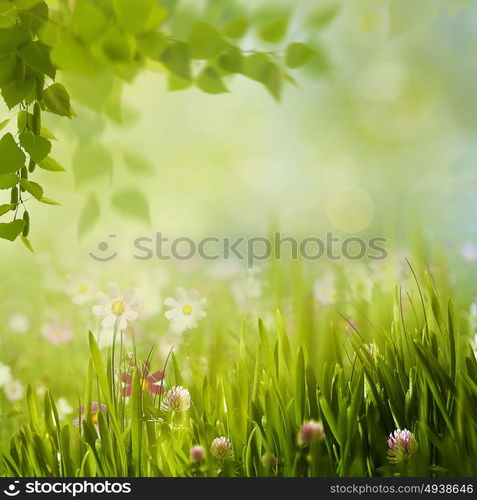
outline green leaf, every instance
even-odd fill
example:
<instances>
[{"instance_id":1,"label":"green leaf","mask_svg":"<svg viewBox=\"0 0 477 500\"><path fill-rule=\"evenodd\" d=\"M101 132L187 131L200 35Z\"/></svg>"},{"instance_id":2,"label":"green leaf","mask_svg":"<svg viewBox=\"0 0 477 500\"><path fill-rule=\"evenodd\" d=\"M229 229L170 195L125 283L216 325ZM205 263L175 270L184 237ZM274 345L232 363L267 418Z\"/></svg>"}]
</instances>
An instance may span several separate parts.
<instances>
[{"instance_id":1,"label":"green leaf","mask_svg":"<svg viewBox=\"0 0 477 500\"><path fill-rule=\"evenodd\" d=\"M59 69L66 70L73 73L78 73L90 76L95 76L98 68L98 63L89 50L85 47L81 41L76 39L70 33L62 33L61 37L51 51L50 57L54 63Z\"/></svg>"},{"instance_id":2,"label":"green leaf","mask_svg":"<svg viewBox=\"0 0 477 500\"><path fill-rule=\"evenodd\" d=\"M13 173L12 173L4 175L0 175L0 190L3 189L10 189L14 187L18 182L18 177Z\"/></svg>"},{"instance_id":3,"label":"green leaf","mask_svg":"<svg viewBox=\"0 0 477 500\"><path fill-rule=\"evenodd\" d=\"M16 25L11 28L5 29L0 29L0 54L7 54L15 51L31 40L31 34L21 26Z\"/></svg>"},{"instance_id":4,"label":"green leaf","mask_svg":"<svg viewBox=\"0 0 477 500\"><path fill-rule=\"evenodd\" d=\"M2 130L9 124L10 120L11 119L7 119L1 122L0 123L0 131Z\"/></svg>"},{"instance_id":5,"label":"green leaf","mask_svg":"<svg viewBox=\"0 0 477 500\"><path fill-rule=\"evenodd\" d=\"M25 165L25 156L22 150L18 146L11 133L6 133L0 141L0 174L6 174L16 172Z\"/></svg>"},{"instance_id":6,"label":"green leaf","mask_svg":"<svg viewBox=\"0 0 477 500\"><path fill-rule=\"evenodd\" d=\"M26 236L20 235L21 240L27 249L33 253L34 253L33 247L32 246L29 240Z\"/></svg>"},{"instance_id":7,"label":"green leaf","mask_svg":"<svg viewBox=\"0 0 477 500\"><path fill-rule=\"evenodd\" d=\"M41 2L43 0L17 0L17 6L18 10L26 10L30 9Z\"/></svg>"},{"instance_id":8,"label":"green leaf","mask_svg":"<svg viewBox=\"0 0 477 500\"><path fill-rule=\"evenodd\" d=\"M136 152L132 150L124 151L124 160L126 167L131 173L136 174L149 175L154 173L155 169L148 159Z\"/></svg>"},{"instance_id":9,"label":"green leaf","mask_svg":"<svg viewBox=\"0 0 477 500\"><path fill-rule=\"evenodd\" d=\"M132 217L146 223L150 222L149 206L146 198L143 193L134 187L125 187L115 193L112 198L111 203L114 209L118 211L120 214Z\"/></svg>"},{"instance_id":10,"label":"green leaf","mask_svg":"<svg viewBox=\"0 0 477 500\"><path fill-rule=\"evenodd\" d=\"M80 215L78 227L78 233L80 238L90 230L91 230L99 218L100 214L100 205L95 194L91 194L89 198L85 204Z\"/></svg>"},{"instance_id":11,"label":"green leaf","mask_svg":"<svg viewBox=\"0 0 477 500\"><path fill-rule=\"evenodd\" d=\"M24 110L22 110L18 113L17 118L17 127L20 132L22 132L26 130L28 124L32 124L33 119L33 115Z\"/></svg>"},{"instance_id":12,"label":"green leaf","mask_svg":"<svg viewBox=\"0 0 477 500\"><path fill-rule=\"evenodd\" d=\"M113 168L113 162L109 150L100 144L88 144L75 151L72 161L75 180L78 186L95 183L100 179L106 176L110 176Z\"/></svg>"},{"instance_id":13,"label":"green leaf","mask_svg":"<svg viewBox=\"0 0 477 500\"><path fill-rule=\"evenodd\" d=\"M50 198L43 196L38 200L41 202L45 204L57 206L61 206L61 203L58 202Z\"/></svg>"},{"instance_id":14,"label":"green leaf","mask_svg":"<svg viewBox=\"0 0 477 500\"><path fill-rule=\"evenodd\" d=\"M122 31L113 25L102 37L99 43L100 48L103 56L113 64L120 63L131 63L133 60L135 48L133 35L124 34Z\"/></svg>"},{"instance_id":15,"label":"green leaf","mask_svg":"<svg viewBox=\"0 0 477 500\"><path fill-rule=\"evenodd\" d=\"M2 88L2 94L3 98L9 109L11 109L17 105L22 101L28 99L31 94L35 91L36 81L34 77L29 76L25 78L23 82L19 83L13 82L7 85Z\"/></svg>"},{"instance_id":16,"label":"green leaf","mask_svg":"<svg viewBox=\"0 0 477 500\"><path fill-rule=\"evenodd\" d=\"M202 70L197 79L196 85L203 91L210 94L219 94L228 92L228 90L223 83L218 73L212 68L207 67Z\"/></svg>"},{"instance_id":17,"label":"green leaf","mask_svg":"<svg viewBox=\"0 0 477 500\"><path fill-rule=\"evenodd\" d=\"M49 156L45 157L41 162L37 162L39 167L45 170L51 171L54 172L61 172L65 171L65 168L59 164L56 160Z\"/></svg>"},{"instance_id":18,"label":"green leaf","mask_svg":"<svg viewBox=\"0 0 477 500\"><path fill-rule=\"evenodd\" d=\"M242 38L245 34L248 28L249 24L248 20L244 15L231 21L223 28L223 32L225 36L230 38L237 39Z\"/></svg>"},{"instance_id":19,"label":"green leaf","mask_svg":"<svg viewBox=\"0 0 477 500\"><path fill-rule=\"evenodd\" d=\"M49 18L49 9L47 4L44 0L36 3L31 7L27 10L19 12L20 21L23 26L34 34L38 34L40 29L45 25Z\"/></svg>"},{"instance_id":20,"label":"green leaf","mask_svg":"<svg viewBox=\"0 0 477 500\"><path fill-rule=\"evenodd\" d=\"M294 69L302 66L306 64L312 58L317 55L317 51L305 44L296 42L288 45L286 55L286 64L288 68Z\"/></svg>"},{"instance_id":21,"label":"green leaf","mask_svg":"<svg viewBox=\"0 0 477 500\"><path fill-rule=\"evenodd\" d=\"M119 24L127 33L138 34L147 30L145 28L150 16L152 15L152 11L155 6L155 0L113 0L114 10Z\"/></svg>"},{"instance_id":22,"label":"green leaf","mask_svg":"<svg viewBox=\"0 0 477 500\"><path fill-rule=\"evenodd\" d=\"M279 68L275 64L271 63L268 65L267 72L265 81L265 85L274 98L278 101L280 101L282 92L283 82L283 76Z\"/></svg>"},{"instance_id":23,"label":"green leaf","mask_svg":"<svg viewBox=\"0 0 477 500\"><path fill-rule=\"evenodd\" d=\"M1 216L10 211L15 209L17 205L15 204L2 204L4 205L0 205L0 216Z\"/></svg>"},{"instance_id":24,"label":"green leaf","mask_svg":"<svg viewBox=\"0 0 477 500\"><path fill-rule=\"evenodd\" d=\"M168 42L166 36L161 32L152 32L141 36L137 40L139 50L146 56L154 60L158 60L162 51L164 50Z\"/></svg>"},{"instance_id":25,"label":"green leaf","mask_svg":"<svg viewBox=\"0 0 477 500\"><path fill-rule=\"evenodd\" d=\"M52 79L54 79L56 74L56 69L53 65L50 59L50 48L40 41L31 41L19 51L19 54L25 62L28 65L37 71L48 76Z\"/></svg>"},{"instance_id":26,"label":"green leaf","mask_svg":"<svg viewBox=\"0 0 477 500\"><path fill-rule=\"evenodd\" d=\"M89 43L99 38L104 32L108 25L108 19L94 2L80 1L81 2L76 2L72 17L72 27L74 32L84 40Z\"/></svg>"},{"instance_id":27,"label":"green leaf","mask_svg":"<svg viewBox=\"0 0 477 500\"><path fill-rule=\"evenodd\" d=\"M23 230L24 225L24 221L19 219L8 223L0 223L0 238L5 239L10 241L14 241L20 234Z\"/></svg>"},{"instance_id":28,"label":"green leaf","mask_svg":"<svg viewBox=\"0 0 477 500\"><path fill-rule=\"evenodd\" d=\"M230 47L227 51L220 56L218 62L220 67L224 70L230 73L242 73L244 69L243 58L242 54L239 48L235 47Z\"/></svg>"},{"instance_id":29,"label":"green leaf","mask_svg":"<svg viewBox=\"0 0 477 500\"><path fill-rule=\"evenodd\" d=\"M161 60L166 67L172 73L186 80L190 80L191 76L190 69L190 58L187 44L180 42L175 42L169 46L161 53Z\"/></svg>"},{"instance_id":30,"label":"green leaf","mask_svg":"<svg viewBox=\"0 0 477 500\"><path fill-rule=\"evenodd\" d=\"M271 62L269 56L263 52L259 52L251 55L244 58L244 69L245 75L254 80L262 83L266 82L268 71L269 66Z\"/></svg>"},{"instance_id":31,"label":"green leaf","mask_svg":"<svg viewBox=\"0 0 477 500\"><path fill-rule=\"evenodd\" d=\"M261 29L259 34L262 39L267 42L272 43L278 43L282 41L285 36L287 32L288 26L288 17L273 20L265 24Z\"/></svg>"},{"instance_id":32,"label":"green leaf","mask_svg":"<svg viewBox=\"0 0 477 500\"><path fill-rule=\"evenodd\" d=\"M21 186L28 192L38 200L41 200L43 196L43 188L38 184L32 181L30 181L25 179L21 179L20 182Z\"/></svg>"},{"instance_id":33,"label":"green leaf","mask_svg":"<svg viewBox=\"0 0 477 500\"><path fill-rule=\"evenodd\" d=\"M21 133L19 137L20 143L23 148L37 164L43 161L47 156L51 150L51 143L46 139L40 136L35 135L29 132L25 133Z\"/></svg>"},{"instance_id":34,"label":"green leaf","mask_svg":"<svg viewBox=\"0 0 477 500\"><path fill-rule=\"evenodd\" d=\"M176 75L172 73L168 75L168 88L167 86L168 91L179 91L187 89L191 87L192 83L190 80L187 80Z\"/></svg>"},{"instance_id":35,"label":"green leaf","mask_svg":"<svg viewBox=\"0 0 477 500\"><path fill-rule=\"evenodd\" d=\"M47 128L42 126L40 130L40 133L41 137L42 137L49 140L53 140L57 141L57 139L55 135L48 129Z\"/></svg>"},{"instance_id":36,"label":"green leaf","mask_svg":"<svg viewBox=\"0 0 477 500\"><path fill-rule=\"evenodd\" d=\"M11 27L15 25L17 16L17 12L15 3L8 0L0 0L0 28L6 28Z\"/></svg>"},{"instance_id":37,"label":"green leaf","mask_svg":"<svg viewBox=\"0 0 477 500\"><path fill-rule=\"evenodd\" d=\"M190 48L191 57L195 59L208 59L222 51L225 46L225 42L217 29L207 23L201 22L196 22L191 26L188 37L188 41Z\"/></svg>"},{"instance_id":38,"label":"green leaf","mask_svg":"<svg viewBox=\"0 0 477 500\"><path fill-rule=\"evenodd\" d=\"M14 80L16 73L17 62L15 54L7 54L0 57L0 86L6 85Z\"/></svg>"},{"instance_id":39,"label":"green leaf","mask_svg":"<svg viewBox=\"0 0 477 500\"><path fill-rule=\"evenodd\" d=\"M307 20L307 24L313 29L323 29L333 21L339 12L340 8L336 5L325 5L318 9L315 13L311 14Z\"/></svg>"},{"instance_id":40,"label":"green leaf","mask_svg":"<svg viewBox=\"0 0 477 500\"><path fill-rule=\"evenodd\" d=\"M48 111L58 115L63 116L71 117L73 114L70 104L70 97L67 91L63 85L59 83L54 83L43 92L43 99Z\"/></svg>"}]
</instances>

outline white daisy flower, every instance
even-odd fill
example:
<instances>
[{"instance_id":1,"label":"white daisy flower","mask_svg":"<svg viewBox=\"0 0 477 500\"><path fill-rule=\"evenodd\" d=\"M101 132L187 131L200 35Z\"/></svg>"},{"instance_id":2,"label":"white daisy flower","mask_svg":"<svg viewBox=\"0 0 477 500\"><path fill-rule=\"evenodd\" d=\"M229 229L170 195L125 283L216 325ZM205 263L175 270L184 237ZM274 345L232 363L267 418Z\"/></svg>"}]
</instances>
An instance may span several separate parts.
<instances>
[{"instance_id":1,"label":"white daisy flower","mask_svg":"<svg viewBox=\"0 0 477 500\"><path fill-rule=\"evenodd\" d=\"M16 380L12 380L4 385L3 388L6 396L10 401L15 402L21 400L23 396L24 392L24 388L21 382Z\"/></svg>"},{"instance_id":2,"label":"white daisy flower","mask_svg":"<svg viewBox=\"0 0 477 500\"><path fill-rule=\"evenodd\" d=\"M473 262L477 260L477 245L476 245L472 243L466 243L462 246L461 250L461 254L464 259L468 261Z\"/></svg>"},{"instance_id":3,"label":"white daisy flower","mask_svg":"<svg viewBox=\"0 0 477 500\"><path fill-rule=\"evenodd\" d=\"M351 291L352 299L356 301L360 301L371 302L372 298L374 284L371 278L370 278L367 270L363 268L359 268L357 269L351 270L349 278L350 287Z\"/></svg>"},{"instance_id":4,"label":"white daisy flower","mask_svg":"<svg viewBox=\"0 0 477 500\"><path fill-rule=\"evenodd\" d=\"M65 289L66 293L71 297L73 303L79 305L83 305L89 302L93 299L93 286L91 282L87 279L73 277L69 275L67 285Z\"/></svg>"},{"instance_id":5,"label":"white daisy flower","mask_svg":"<svg viewBox=\"0 0 477 500\"><path fill-rule=\"evenodd\" d=\"M176 298L170 297L165 300L164 305L170 309L165 312L165 316L171 323L171 328L175 333L180 333L197 327L198 321L206 316L205 309L207 305L207 299L200 297L200 293L196 290L191 289L187 291L183 288L178 288L176 292Z\"/></svg>"},{"instance_id":6,"label":"white daisy flower","mask_svg":"<svg viewBox=\"0 0 477 500\"><path fill-rule=\"evenodd\" d=\"M29 329L30 323L28 318L23 314L17 313L13 313L10 317L8 321L8 325L9 329L16 333L21 334L25 333Z\"/></svg>"},{"instance_id":7,"label":"white daisy flower","mask_svg":"<svg viewBox=\"0 0 477 500\"><path fill-rule=\"evenodd\" d=\"M159 338L158 345L159 354L163 360L167 359L171 350L176 354L182 344L183 340L182 336L172 333L163 336Z\"/></svg>"},{"instance_id":8,"label":"white daisy flower","mask_svg":"<svg viewBox=\"0 0 477 500\"><path fill-rule=\"evenodd\" d=\"M190 394L188 390L181 386L173 386L167 393L161 403L161 408L166 411L170 411L179 412L188 410L190 408L191 400Z\"/></svg>"},{"instance_id":9,"label":"white daisy flower","mask_svg":"<svg viewBox=\"0 0 477 500\"><path fill-rule=\"evenodd\" d=\"M335 303L337 298L337 294L333 274L328 274L316 280L313 286L313 293L315 300L319 303L324 306L329 306Z\"/></svg>"},{"instance_id":10,"label":"white daisy flower","mask_svg":"<svg viewBox=\"0 0 477 500\"><path fill-rule=\"evenodd\" d=\"M258 266L251 269L248 269L242 276L231 284L231 291L235 301L242 311L247 311L250 307L250 305L255 303L262 295L263 291L263 282L260 275L262 271Z\"/></svg>"},{"instance_id":11,"label":"white daisy flower","mask_svg":"<svg viewBox=\"0 0 477 500\"><path fill-rule=\"evenodd\" d=\"M95 297L96 306L93 306L93 313L97 316L103 318L101 325L106 328L112 328L116 325L119 330L123 330L127 327L128 323L137 320L138 316L137 310L138 306L133 289L129 288L125 290L124 294L121 294L119 285L112 282L109 286L109 296L102 292L98 292Z\"/></svg>"},{"instance_id":12,"label":"white daisy flower","mask_svg":"<svg viewBox=\"0 0 477 500\"><path fill-rule=\"evenodd\" d=\"M65 397L62 397L57 400L56 405L58 413L58 416L60 420L64 419L65 417L69 415L73 412L73 409L69 404Z\"/></svg>"},{"instance_id":13,"label":"white daisy flower","mask_svg":"<svg viewBox=\"0 0 477 500\"><path fill-rule=\"evenodd\" d=\"M0 387L1 387L7 384L12 381L11 369L10 367L2 363L0 363Z\"/></svg>"}]
</instances>

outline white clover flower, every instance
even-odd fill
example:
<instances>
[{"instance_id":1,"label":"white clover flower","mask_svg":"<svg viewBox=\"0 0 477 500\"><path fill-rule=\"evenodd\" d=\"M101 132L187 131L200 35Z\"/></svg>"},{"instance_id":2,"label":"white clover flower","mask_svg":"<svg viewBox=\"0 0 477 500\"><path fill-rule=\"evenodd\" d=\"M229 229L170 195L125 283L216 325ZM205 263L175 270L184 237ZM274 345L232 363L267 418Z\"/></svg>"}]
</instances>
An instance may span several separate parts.
<instances>
[{"instance_id":1,"label":"white clover flower","mask_svg":"<svg viewBox=\"0 0 477 500\"><path fill-rule=\"evenodd\" d=\"M68 402L65 397L62 397L57 400L56 405L58 413L58 416L60 420L64 419L66 416L70 415L73 411L73 409Z\"/></svg>"},{"instance_id":2,"label":"white clover flower","mask_svg":"<svg viewBox=\"0 0 477 500\"><path fill-rule=\"evenodd\" d=\"M46 393L47 388L43 385L41 385L37 387L35 392L39 397L43 397Z\"/></svg>"},{"instance_id":3,"label":"white clover flower","mask_svg":"<svg viewBox=\"0 0 477 500\"><path fill-rule=\"evenodd\" d=\"M231 441L227 438L222 436L215 438L212 442L210 451L212 455L216 458L220 459L224 459L229 458L233 456L233 450Z\"/></svg>"},{"instance_id":4,"label":"white clover flower","mask_svg":"<svg viewBox=\"0 0 477 500\"><path fill-rule=\"evenodd\" d=\"M191 400L190 394L188 390L181 386L174 386L167 392L161 404L161 408L166 411L180 412L188 410L190 408Z\"/></svg>"},{"instance_id":5,"label":"white clover flower","mask_svg":"<svg viewBox=\"0 0 477 500\"><path fill-rule=\"evenodd\" d=\"M126 289L123 295L121 293L119 285L112 282L109 286L109 296L102 292L98 292L95 297L96 306L93 306L93 313L97 316L103 318L101 324L104 328L112 328L116 326L119 330L123 330L127 327L128 323L137 320L138 316L137 310L138 306L134 292L131 288Z\"/></svg>"},{"instance_id":6,"label":"white clover flower","mask_svg":"<svg viewBox=\"0 0 477 500\"><path fill-rule=\"evenodd\" d=\"M391 433L388 438L388 457L391 463L398 463L410 457L417 449L417 443L413 434L407 429L399 430L401 429L397 429Z\"/></svg>"},{"instance_id":7,"label":"white clover flower","mask_svg":"<svg viewBox=\"0 0 477 500\"><path fill-rule=\"evenodd\" d=\"M164 305L170 309L165 312L165 316L171 323L171 328L174 333L182 333L186 331L197 327L199 320L206 316L205 309L207 305L207 299L200 297L200 293L196 290L191 289L187 291L183 288L178 288L176 292L176 298L170 297L165 300Z\"/></svg>"},{"instance_id":8,"label":"white clover flower","mask_svg":"<svg viewBox=\"0 0 477 500\"><path fill-rule=\"evenodd\" d=\"M190 461L193 463L198 463L202 462L205 458L205 450L202 446L198 445L194 446L190 449Z\"/></svg>"},{"instance_id":9,"label":"white clover flower","mask_svg":"<svg viewBox=\"0 0 477 500\"><path fill-rule=\"evenodd\" d=\"M333 275L330 273L316 280L313 286L313 291L314 299L319 303L324 306L329 306L335 303L337 298L337 294Z\"/></svg>"},{"instance_id":10,"label":"white clover flower","mask_svg":"<svg viewBox=\"0 0 477 500\"><path fill-rule=\"evenodd\" d=\"M70 276L68 278L68 282L65 288L65 292L70 296L73 303L77 305L83 305L89 302L93 299L94 288L90 280L87 279Z\"/></svg>"},{"instance_id":11,"label":"white clover flower","mask_svg":"<svg viewBox=\"0 0 477 500\"><path fill-rule=\"evenodd\" d=\"M298 444L301 445L311 444L314 440L318 441L322 441L324 438L324 429L321 423L311 420L310 421L303 423L298 433L297 440Z\"/></svg>"},{"instance_id":12,"label":"white clover flower","mask_svg":"<svg viewBox=\"0 0 477 500\"><path fill-rule=\"evenodd\" d=\"M10 317L8 321L8 325L9 329L16 333L21 334L25 333L29 329L30 323L28 317L23 314L17 313L13 313Z\"/></svg>"},{"instance_id":13,"label":"white clover flower","mask_svg":"<svg viewBox=\"0 0 477 500\"><path fill-rule=\"evenodd\" d=\"M24 392L24 388L21 382L16 380L12 380L4 385L3 388L6 396L10 401L15 402L21 400L23 396Z\"/></svg>"},{"instance_id":14,"label":"white clover flower","mask_svg":"<svg viewBox=\"0 0 477 500\"><path fill-rule=\"evenodd\" d=\"M8 366L2 363L0 363L0 387L1 387L11 382L12 380L11 368Z\"/></svg>"}]
</instances>

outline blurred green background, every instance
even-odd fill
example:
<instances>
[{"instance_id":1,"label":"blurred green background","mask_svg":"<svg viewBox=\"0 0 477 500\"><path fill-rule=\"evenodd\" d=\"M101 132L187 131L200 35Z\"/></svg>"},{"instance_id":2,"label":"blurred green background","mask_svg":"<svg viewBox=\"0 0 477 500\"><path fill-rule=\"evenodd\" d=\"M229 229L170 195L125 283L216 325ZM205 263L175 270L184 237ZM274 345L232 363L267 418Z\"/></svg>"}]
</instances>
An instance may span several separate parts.
<instances>
[{"instance_id":1,"label":"blurred green background","mask_svg":"<svg viewBox=\"0 0 477 500\"><path fill-rule=\"evenodd\" d=\"M39 339L41 323L61 309L61 316L78 315L77 322L94 329L88 310L79 314L63 295L68 274L94 276L99 289L112 280L142 288L153 315L161 312L163 281L168 295L178 286L209 288L197 262L182 263L142 262L133 260L131 242L138 236L152 237L157 230L172 238L186 236L197 240L206 236L264 236L272 227L291 237L323 236L328 230L339 236L385 236L392 258L404 249L421 248L421 259L446 259L452 268L451 281L462 285L462 300L469 305L477 291L474 278L477 249L463 246L475 240L477 228L475 221L477 103L474 92L477 87L476 46L477 2L464 0L381 0L335 1L307 0L281 3L253 2L256 22L270 11L291 13L293 21L286 39L306 42L318 49L320 54L305 68L295 74L299 87L287 86L280 105L259 85L239 76L227 82L231 93L211 97L193 88L180 92L169 92L161 69L153 65L127 85L106 72L94 81L66 73L59 77L71 91L76 117L70 121L48 115L44 123L59 138L54 155L68 170L62 174L38 173L47 195L61 202L61 207L37 206L30 238L35 249L33 256L19 244L1 243L1 347L4 362L38 376L38 384L50 383L56 374L49 373L44 350L31 342L30 334ZM182 21L174 29L181 34L196 18L220 18L222 9L250 10L250 2L222 2L214 11L213 2L178 2ZM113 262L100 264L88 255L111 234L117 235L113 247L120 255ZM58 358L63 387L72 382L85 356L76 358L72 352ZM11 315L17 313L27 316L29 335L12 343ZM151 337L165 332L163 323L144 328ZM256 48L257 38L252 32L242 46ZM320 276L319 263L310 269L310 278ZM0 108L0 118L9 114L6 108ZM388 282L388 293L392 294L393 281Z\"/></svg>"}]
</instances>

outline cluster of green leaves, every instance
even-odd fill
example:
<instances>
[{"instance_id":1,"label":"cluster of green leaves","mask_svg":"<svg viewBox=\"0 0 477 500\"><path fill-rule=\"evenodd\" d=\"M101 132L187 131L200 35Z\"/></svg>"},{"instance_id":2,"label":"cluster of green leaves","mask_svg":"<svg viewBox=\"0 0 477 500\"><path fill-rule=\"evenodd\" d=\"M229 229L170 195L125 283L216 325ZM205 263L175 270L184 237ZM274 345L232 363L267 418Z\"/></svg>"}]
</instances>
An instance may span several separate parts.
<instances>
[{"instance_id":1,"label":"cluster of green leaves","mask_svg":"<svg viewBox=\"0 0 477 500\"><path fill-rule=\"evenodd\" d=\"M3 2L0 8L4 9L0 23L0 90L4 101L10 110L18 107L16 137L9 132L5 133L0 140L0 190L10 190L10 202L0 206L0 215L14 214L11 221L0 223L0 238L12 241L20 236L27 248L33 250L28 238L30 227L30 215L26 204L30 197L46 204L54 205L58 203L45 196L42 186L30 179L37 166L47 171L63 171L62 167L49 155L51 150L51 141L55 138L41 123L43 111L70 117L72 116L69 96L63 85L54 82L57 71L50 58L50 47L41 40L40 34L48 19L48 8L47 3L29 0L21 0L17 2ZM6 128L11 120L7 119L0 124L0 129Z\"/></svg>"},{"instance_id":2,"label":"cluster of green leaves","mask_svg":"<svg viewBox=\"0 0 477 500\"><path fill-rule=\"evenodd\" d=\"M216 476L376 476L381 475L472 476L477 465L477 361L465 337L460 333L451 304L444 308L428 275L418 300L406 314L398 289L396 293L393 319L389 328L377 331L373 348L362 337L357 328L347 344L349 351L335 339L324 364L314 362L316 349L308 342L300 341L296 351L278 313L275 331L267 330L261 321L253 333L244 324L236 339L235 353L230 360L221 357L207 374L195 359L189 359L191 374L188 385L193 405L186 413L173 415L160 409L160 401L142 392L139 374L133 369L132 396L127 406L121 394L118 372L125 370L131 360L121 354L119 367L111 350L106 358L99 350L92 334L89 339L91 356L83 402L86 409L95 398L107 404L107 414L98 413L96 422L87 410L83 429L72 430L70 424L59 421L52 396L45 395L43 415L31 390L27 396L29 418L12 437L9 448L2 450L0 470L3 474L17 476ZM417 450L408 460L392 464L387 457L387 436L396 428L407 428L413 432L418 444ZM200 466L191 464L188 457L190 446L201 444L208 450L213 437L227 435L233 444L234 458L219 462L209 454ZM297 434L303 422L311 419L322 422L325 430L325 440L302 447L297 442ZM172 354L166 366L167 387L184 384L182 369Z\"/></svg>"},{"instance_id":3,"label":"cluster of green leaves","mask_svg":"<svg viewBox=\"0 0 477 500\"><path fill-rule=\"evenodd\" d=\"M169 91L178 91L194 86L209 94L228 93L226 78L231 75L241 75L263 84L276 100L280 100L284 82L297 83L286 71L301 67L316 55L316 51L303 43L295 42L278 51L274 48L286 39L290 18L285 16L266 20L257 30L258 37L266 46L266 50L245 50L240 43L251 31L251 20L241 14L217 27L209 23L196 20L190 23L185 37L179 38L168 33L168 27L172 25L174 12L169 3L152 0L106 0L99 2L91 0L79 0L73 3L62 3L54 10L50 11L46 2L41 0L21 0L14 2L5 0L0 5L0 92L9 109L19 108L17 134L5 133L0 142L0 189L11 189L11 203L0 206L0 214L13 213L13 221L0 225L0 237L14 241L20 234L28 248L29 216L22 193L26 192L42 202L56 204L43 195L43 188L29 179L36 166L49 171L63 171L62 167L50 157L52 134L41 125L41 112L48 112L68 117L73 115L68 91L63 84L54 81L58 69L72 76L72 82L91 82L92 87L85 99L87 104L104 113L115 115L108 104L118 93L112 88L110 75L123 81L131 82L138 73L152 64L156 64L167 74ZM114 195L113 204L118 210L130 212L128 207L133 207L133 216L148 219L147 202L138 188L129 188ZM99 215L99 201L93 194L87 202L79 223L81 235ZM9 125L7 120L0 124L0 129ZM90 164L80 158L81 166Z\"/></svg>"}]
</instances>

